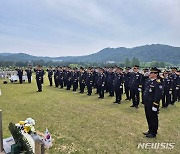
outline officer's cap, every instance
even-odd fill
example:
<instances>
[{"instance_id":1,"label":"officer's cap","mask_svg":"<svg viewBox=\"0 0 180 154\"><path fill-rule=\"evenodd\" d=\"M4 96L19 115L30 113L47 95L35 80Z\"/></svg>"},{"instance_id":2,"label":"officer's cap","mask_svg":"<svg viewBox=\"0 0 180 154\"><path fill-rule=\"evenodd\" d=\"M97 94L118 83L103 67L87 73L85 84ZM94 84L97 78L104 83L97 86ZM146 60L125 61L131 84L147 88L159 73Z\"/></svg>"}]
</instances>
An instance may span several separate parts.
<instances>
[{"instance_id":1,"label":"officer's cap","mask_svg":"<svg viewBox=\"0 0 180 154\"><path fill-rule=\"evenodd\" d=\"M177 67L171 67L171 69L173 69L177 70Z\"/></svg>"},{"instance_id":2,"label":"officer's cap","mask_svg":"<svg viewBox=\"0 0 180 154\"><path fill-rule=\"evenodd\" d=\"M130 70L131 68L132 67L127 67L124 69Z\"/></svg>"},{"instance_id":3,"label":"officer's cap","mask_svg":"<svg viewBox=\"0 0 180 154\"><path fill-rule=\"evenodd\" d=\"M160 73L160 71L157 67L153 67L150 69L150 73Z\"/></svg>"},{"instance_id":4,"label":"officer's cap","mask_svg":"<svg viewBox=\"0 0 180 154\"><path fill-rule=\"evenodd\" d=\"M117 69L122 70L124 69L121 67L117 67Z\"/></svg>"},{"instance_id":5,"label":"officer's cap","mask_svg":"<svg viewBox=\"0 0 180 154\"><path fill-rule=\"evenodd\" d=\"M164 73L169 73L171 71L167 70L164 70L163 74Z\"/></svg>"},{"instance_id":6,"label":"officer's cap","mask_svg":"<svg viewBox=\"0 0 180 154\"><path fill-rule=\"evenodd\" d=\"M134 68L139 68L139 66L138 65L134 65Z\"/></svg>"}]
</instances>

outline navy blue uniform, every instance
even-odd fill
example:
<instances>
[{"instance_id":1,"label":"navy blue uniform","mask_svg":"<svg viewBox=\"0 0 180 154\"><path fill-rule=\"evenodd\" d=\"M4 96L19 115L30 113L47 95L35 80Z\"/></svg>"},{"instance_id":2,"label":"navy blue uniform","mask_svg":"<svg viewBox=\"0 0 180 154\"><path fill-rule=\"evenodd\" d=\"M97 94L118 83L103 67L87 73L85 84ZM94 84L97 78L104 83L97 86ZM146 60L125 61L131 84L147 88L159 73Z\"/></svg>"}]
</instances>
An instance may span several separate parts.
<instances>
[{"instance_id":1,"label":"navy blue uniform","mask_svg":"<svg viewBox=\"0 0 180 154\"><path fill-rule=\"evenodd\" d=\"M108 72L107 75L107 91L109 92L109 96L114 96L114 89L113 85L114 77L114 72Z\"/></svg>"},{"instance_id":2,"label":"navy blue uniform","mask_svg":"<svg viewBox=\"0 0 180 154\"><path fill-rule=\"evenodd\" d=\"M28 81L28 83L31 83L32 70L28 70L30 69L26 70Z\"/></svg>"},{"instance_id":3,"label":"navy blue uniform","mask_svg":"<svg viewBox=\"0 0 180 154\"><path fill-rule=\"evenodd\" d=\"M72 79L73 91L76 91L78 87L78 76L77 72L72 72L71 76L73 77L71 77Z\"/></svg>"},{"instance_id":4,"label":"navy blue uniform","mask_svg":"<svg viewBox=\"0 0 180 154\"><path fill-rule=\"evenodd\" d=\"M93 79L93 74L92 73L88 73L86 74L86 78L85 82L87 87L88 93L88 95L91 95L92 93Z\"/></svg>"},{"instance_id":5,"label":"navy blue uniform","mask_svg":"<svg viewBox=\"0 0 180 154\"><path fill-rule=\"evenodd\" d=\"M162 79L163 83L163 88L162 103L162 107L168 107L169 103L170 105L171 100L171 96L170 92L172 92L171 84L172 86L171 81L172 80L168 77L165 77L167 78Z\"/></svg>"},{"instance_id":6,"label":"navy blue uniform","mask_svg":"<svg viewBox=\"0 0 180 154\"><path fill-rule=\"evenodd\" d=\"M99 94L99 98L104 98L104 91L105 85L106 77L104 73L101 73L98 75L98 79L97 83Z\"/></svg>"},{"instance_id":7,"label":"navy blue uniform","mask_svg":"<svg viewBox=\"0 0 180 154\"><path fill-rule=\"evenodd\" d=\"M172 85L172 99L171 104L174 104L177 100L177 95L178 85L177 87L178 83L179 78L178 80L179 76L175 73L174 73L169 77L171 77Z\"/></svg>"},{"instance_id":8,"label":"navy blue uniform","mask_svg":"<svg viewBox=\"0 0 180 154\"><path fill-rule=\"evenodd\" d=\"M130 76L130 72L126 73L124 75L124 85L126 97L126 100L130 100L131 98L129 84Z\"/></svg>"},{"instance_id":9,"label":"navy blue uniform","mask_svg":"<svg viewBox=\"0 0 180 154\"><path fill-rule=\"evenodd\" d=\"M67 90L71 90L70 89L72 85L71 72L69 71L66 72L67 82Z\"/></svg>"},{"instance_id":10,"label":"navy blue uniform","mask_svg":"<svg viewBox=\"0 0 180 154\"><path fill-rule=\"evenodd\" d=\"M52 79L53 71L51 70L47 70L48 74L48 78L50 83L50 86L52 86Z\"/></svg>"},{"instance_id":11,"label":"navy blue uniform","mask_svg":"<svg viewBox=\"0 0 180 154\"><path fill-rule=\"evenodd\" d=\"M121 99L122 99L123 87L123 74L117 73L115 74L114 83L114 88L116 96L116 101L114 102L119 103L120 103Z\"/></svg>"},{"instance_id":12,"label":"navy blue uniform","mask_svg":"<svg viewBox=\"0 0 180 154\"><path fill-rule=\"evenodd\" d=\"M148 132L153 135L156 136L158 128L158 115L159 103L162 96L162 88L161 81L159 79L155 80L148 79L146 83L145 83L143 96L143 100L145 108L145 112L148 125L149 129L149 131ZM153 111L152 108L156 108L157 110L158 111Z\"/></svg>"},{"instance_id":13,"label":"navy blue uniform","mask_svg":"<svg viewBox=\"0 0 180 154\"><path fill-rule=\"evenodd\" d=\"M79 78L80 92L80 93L84 93L85 85L86 74L83 72L81 74L80 72Z\"/></svg>"},{"instance_id":14,"label":"navy blue uniform","mask_svg":"<svg viewBox=\"0 0 180 154\"><path fill-rule=\"evenodd\" d=\"M55 70L54 73L54 79L55 87L57 88L59 85L58 74L58 70Z\"/></svg>"},{"instance_id":15,"label":"navy blue uniform","mask_svg":"<svg viewBox=\"0 0 180 154\"><path fill-rule=\"evenodd\" d=\"M17 69L18 73L17 75L19 76L19 83L22 84L22 82L23 70L19 69L18 70Z\"/></svg>"},{"instance_id":16,"label":"navy blue uniform","mask_svg":"<svg viewBox=\"0 0 180 154\"><path fill-rule=\"evenodd\" d=\"M39 93L40 92L42 91L42 80L43 72L40 70L36 70L36 81Z\"/></svg>"},{"instance_id":17,"label":"navy blue uniform","mask_svg":"<svg viewBox=\"0 0 180 154\"><path fill-rule=\"evenodd\" d=\"M63 88L63 84L64 72L62 71L58 71L57 75L58 77L58 85L60 85L61 90Z\"/></svg>"},{"instance_id":18,"label":"navy blue uniform","mask_svg":"<svg viewBox=\"0 0 180 154\"><path fill-rule=\"evenodd\" d=\"M142 75L141 83L142 85L142 91L141 89L142 95L141 94L142 98L142 104L144 104L143 100L143 96L144 88L146 82L149 78L150 77L146 75ZM140 87L141 87L141 86L140 85Z\"/></svg>"},{"instance_id":19,"label":"navy blue uniform","mask_svg":"<svg viewBox=\"0 0 180 154\"><path fill-rule=\"evenodd\" d=\"M139 90L141 83L142 73L141 75L138 71L137 73L133 72L131 74L130 72L129 86L132 99L133 106L137 107L139 104Z\"/></svg>"}]
</instances>

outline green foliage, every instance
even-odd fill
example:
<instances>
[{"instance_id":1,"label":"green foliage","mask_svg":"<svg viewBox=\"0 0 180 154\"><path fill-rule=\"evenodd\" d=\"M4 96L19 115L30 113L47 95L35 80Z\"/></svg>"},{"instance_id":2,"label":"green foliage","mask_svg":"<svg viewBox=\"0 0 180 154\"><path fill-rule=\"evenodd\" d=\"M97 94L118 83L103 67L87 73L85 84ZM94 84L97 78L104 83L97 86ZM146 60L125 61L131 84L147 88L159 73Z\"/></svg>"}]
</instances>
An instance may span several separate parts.
<instances>
[{"instance_id":1,"label":"green foliage","mask_svg":"<svg viewBox=\"0 0 180 154\"><path fill-rule=\"evenodd\" d=\"M32 148L31 147L29 143L24 137L21 133L19 129L11 122L9 123L9 127L8 127L14 139L16 144L20 146L20 151L26 154L33 154Z\"/></svg>"}]
</instances>

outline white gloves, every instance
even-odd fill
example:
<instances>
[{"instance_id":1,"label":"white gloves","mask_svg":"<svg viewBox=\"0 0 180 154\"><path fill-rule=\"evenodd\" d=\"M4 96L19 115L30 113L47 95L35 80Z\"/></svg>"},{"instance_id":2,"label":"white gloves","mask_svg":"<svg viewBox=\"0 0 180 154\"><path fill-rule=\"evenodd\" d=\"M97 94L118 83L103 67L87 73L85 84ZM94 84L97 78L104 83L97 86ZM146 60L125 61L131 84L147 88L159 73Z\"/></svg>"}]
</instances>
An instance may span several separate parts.
<instances>
[{"instance_id":1,"label":"white gloves","mask_svg":"<svg viewBox=\"0 0 180 154\"><path fill-rule=\"evenodd\" d=\"M138 88L138 91L141 92L141 88Z\"/></svg>"},{"instance_id":2,"label":"white gloves","mask_svg":"<svg viewBox=\"0 0 180 154\"><path fill-rule=\"evenodd\" d=\"M152 106L152 111L153 111L157 112L157 108L153 107Z\"/></svg>"},{"instance_id":3,"label":"white gloves","mask_svg":"<svg viewBox=\"0 0 180 154\"><path fill-rule=\"evenodd\" d=\"M172 91L169 91L169 94L172 94Z\"/></svg>"}]
</instances>

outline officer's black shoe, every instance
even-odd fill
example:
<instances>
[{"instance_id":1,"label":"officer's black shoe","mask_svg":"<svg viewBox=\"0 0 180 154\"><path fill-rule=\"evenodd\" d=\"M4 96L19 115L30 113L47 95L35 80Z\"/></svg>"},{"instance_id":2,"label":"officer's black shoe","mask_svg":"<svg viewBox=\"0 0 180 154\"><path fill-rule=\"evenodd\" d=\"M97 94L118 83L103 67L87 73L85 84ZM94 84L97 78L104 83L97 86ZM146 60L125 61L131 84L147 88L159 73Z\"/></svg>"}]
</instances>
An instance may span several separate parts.
<instances>
[{"instance_id":1,"label":"officer's black shoe","mask_svg":"<svg viewBox=\"0 0 180 154\"><path fill-rule=\"evenodd\" d=\"M129 100L127 97L125 100Z\"/></svg>"},{"instance_id":2,"label":"officer's black shoe","mask_svg":"<svg viewBox=\"0 0 180 154\"><path fill-rule=\"evenodd\" d=\"M149 133L149 134L145 136L148 138L155 138L157 136Z\"/></svg>"},{"instance_id":3,"label":"officer's black shoe","mask_svg":"<svg viewBox=\"0 0 180 154\"><path fill-rule=\"evenodd\" d=\"M91 94L86 94L89 96L91 96Z\"/></svg>"},{"instance_id":4,"label":"officer's black shoe","mask_svg":"<svg viewBox=\"0 0 180 154\"><path fill-rule=\"evenodd\" d=\"M103 97L99 97L97 98L104 99L104 97Z\"/></svg>"},{"instance_id":5,"label":"officer's black shoe","mask_svg":"<svg viewBox=\"0 0 180 154\"><path fill-rule=\"evenodd\" d=\"M120 100L119 102L118 100L118 104L121 104Z\"/></svg>"},{"instance_id":6,"label":"officer's black shoe","mask_svg":"<svg viewBox=\"0 0 180 154\"><path fill-rule=\"evenodd\" d=\"M133 105L129 106L132 107L136 107Z\"/></svg>"},{"instance_id":7,"label":"officer's black shoe","mask_svg":"<svg viewBox=\"0 0 180 154\"><path fill-rule=\"evenodd\" d=\"M144 136L145 135L151 134L150 133L148 130L147 132L143 132Z\"/></svg>"}]
</instances>

